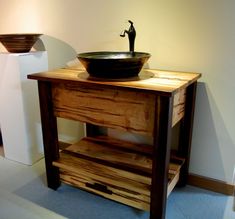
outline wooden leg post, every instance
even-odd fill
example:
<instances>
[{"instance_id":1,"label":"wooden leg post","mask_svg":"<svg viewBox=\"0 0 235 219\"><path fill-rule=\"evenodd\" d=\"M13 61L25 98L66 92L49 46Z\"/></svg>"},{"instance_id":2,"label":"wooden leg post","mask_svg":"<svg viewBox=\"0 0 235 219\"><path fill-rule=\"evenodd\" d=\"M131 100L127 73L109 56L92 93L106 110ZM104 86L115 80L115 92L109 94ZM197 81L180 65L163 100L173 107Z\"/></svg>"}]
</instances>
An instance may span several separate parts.
<instances>
[{"instance_id":1,"label":"wooden leg post","mask_svg":"<svg viewBox=\"0 0 235 219\"><path fill-rule=\"evenodd\" d=\"M45 156L46 170L48 187L53 189L57 189L60 185L59 173L59 169L56 167L52 166L52 161L58 160L59 156L59 146L58 142L57 123L55 115L54 117L53 109L53 105L51 93L51 83L49 82L38 81L39 98L40 104L41 121L42 125L43 140Z\"/></svg>"},{"instance_id":2,"label":"wooden leg post","mask_svg":"<svg viewBox=\"0 0 235 219\"><path fill-rule=\"evenodd\" d=\"M154 145L153 156L152 177L151 194L150 215L150 219L164 219L165 215L167 195L168 181L168 172L170 156L171 132L172 114L173 108L173 104L172 97L162 96L156 96L156 106L154 128Z\"/></svg>"}]
</instances>

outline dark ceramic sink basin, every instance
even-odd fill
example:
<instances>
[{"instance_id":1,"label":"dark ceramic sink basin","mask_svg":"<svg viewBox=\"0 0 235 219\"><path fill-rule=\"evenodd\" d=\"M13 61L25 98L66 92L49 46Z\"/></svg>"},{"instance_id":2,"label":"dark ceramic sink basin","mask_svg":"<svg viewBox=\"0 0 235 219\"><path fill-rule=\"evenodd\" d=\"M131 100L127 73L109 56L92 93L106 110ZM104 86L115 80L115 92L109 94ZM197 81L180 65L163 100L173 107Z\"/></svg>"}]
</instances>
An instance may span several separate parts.
<instances>
[{"instance_id":1,"label":"dark ceramic sink basin","mask_svg":"<svg viewBox=\"0 0 235 219\"><path fill-rule=\"evenodd\" d=\"M137 76L141 70L145 62L152 56L148 53L138 52L103 52L94 52L84 53L78 54L77 58L78 58L88 72L90 76L94 77L103 78L127 78Z\"/></svg>"}]
</instances>

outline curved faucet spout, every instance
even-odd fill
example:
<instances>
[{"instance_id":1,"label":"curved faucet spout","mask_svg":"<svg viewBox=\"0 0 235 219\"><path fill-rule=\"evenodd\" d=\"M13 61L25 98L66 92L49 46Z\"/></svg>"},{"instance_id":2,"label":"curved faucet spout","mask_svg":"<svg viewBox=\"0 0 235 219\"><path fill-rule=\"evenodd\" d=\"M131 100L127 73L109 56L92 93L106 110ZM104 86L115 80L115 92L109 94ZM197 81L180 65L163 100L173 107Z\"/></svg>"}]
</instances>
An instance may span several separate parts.
<instances>
[{"instance_id":1,"label":"curved faucet spout","mask_svg":"<svg viewBox=\"0 0 235 219\"><path fill-rule=\"evenodd\" d=\"M123 34L120 34L121 37L125 37L125 34L128 34L129 42L129 46L130 52L133 52L134 54L134 45L136 34L135 27L134 29L133 22L129 20L128 21L131 25L129 28L129 30L124 30Z\"/></svg>"}]
</instances>

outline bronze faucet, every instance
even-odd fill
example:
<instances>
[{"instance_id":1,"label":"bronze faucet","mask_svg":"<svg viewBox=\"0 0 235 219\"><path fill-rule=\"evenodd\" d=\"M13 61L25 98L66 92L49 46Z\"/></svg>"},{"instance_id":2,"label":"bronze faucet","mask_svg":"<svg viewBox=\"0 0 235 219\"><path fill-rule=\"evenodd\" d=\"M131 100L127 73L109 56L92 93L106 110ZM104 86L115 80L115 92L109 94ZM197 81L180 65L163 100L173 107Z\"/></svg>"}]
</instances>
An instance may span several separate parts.
<instances>
[{"instance_id":1,"label":"bronze faucet","mask_svg":"<svg viewBox=\"0 0 235 219\"><path fill-rule=\"evenodd\" d=\"M129 28L129 30L125 30L122 35L121 33L120 35L121 37L125 37L126 32L128 34L129 42L129 46L130 52L134 53L134 45L136 34L135 27L134 29L133 22L129 20L128 21L131 25Z\"/></svg>"}]
</instances>

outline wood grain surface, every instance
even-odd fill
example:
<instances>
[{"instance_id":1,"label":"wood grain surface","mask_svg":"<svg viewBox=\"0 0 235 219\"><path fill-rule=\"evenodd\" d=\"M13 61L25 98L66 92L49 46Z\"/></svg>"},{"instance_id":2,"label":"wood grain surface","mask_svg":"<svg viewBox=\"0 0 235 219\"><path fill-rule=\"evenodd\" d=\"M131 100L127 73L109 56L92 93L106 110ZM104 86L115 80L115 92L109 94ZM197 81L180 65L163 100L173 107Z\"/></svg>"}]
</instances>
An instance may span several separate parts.
<instances>
[{"instance_id":1,"label":"wood grain surface","mask_svg":"<svg viewBox=\"0 0 235 219\"><path fill-rule=\"evenodd\" d=\"M124 141L119 140L108 137L94 137L96 138L89 137L85 137L80 141L64 149L65 152L72 152L70 155L80 157L94 161L99 163L108 165L113 167L120 168L142 174L150 176L152 172L152 159L151 154L146 155L140 151L150 151L150 145L144 145L132 143L128 143ZM174 174L178 172L180 167L183 163L182 159L179 159L175 157L170 164L169 169L169 173ZM119 145L116 143L119 142ZM135 149L138 148L138 151Z\"/></svg>"},{"instance_id":2,"label":"wood grain surface","mask_svg":"<svg viewBox=\"0 0 235 219\"><path fill-rule=\"evenodd\" d=\"M116 168L111 167L104 165L85 159L72 156L63 152L61 152L59 160L53 162L53 165L60 169L60 177L61 181L71 185L85 190L102 196L142 210L149 210L150 206L150 196L151 178L138 174ZM167 194L168 196L175 186L179 178L179 170L174 174L169 173L169 177L168 190Z\"/></svg>"},{"instance_id":3,"label":"wood grain surface","mask_svg":"<svg viewBox=\"0 0 235 219\"><path fill-rule=\"evenodd\" d=\"M154 109L155 99L153 94L133 91L124 91L117 89L101 88L88 85L78 86L71 83L60 83L58 84L53 84L52 89L53 103L55 116L69 119L78 120L82 122L90 123L96 125L105 126L110 128L114 128L139 134L153 136ZM172 126L182 119L184 114L185 89L182 89L174 94L174 100L173 113Z\"/></svg>"},{"instance_id":4,"label":"wood grain surface","mask_svg":"<svg viewBox=\"0 0 235 219\"><path fill-rule=\"evenodd\" d=\"M185 106L186 94L186 89L181 89L183 90L180 90L174 94L173 104L173 108L172 123L172 127L184 117Z\"/></svg>"},{"instance_id":5,"label":"wood grain surface","mask_svg":"<svg viewBox=\"0 0 235 219\"><path fill-rule=\"evenodd\" d=\"M94 86L79 86L69 83L61 83L59 84L54 84L52 90L54 110L56 116L59 117L77 120L97 125L109 127L141 134L152 135L153 129L154 107L154 95L132 91L124 91L117 89L102 88Z\"/></svg>"},{"instance_id":6,"label":"wood grain surface","mask_svg":"<svg viewBox=\"0 0 235 219\"><path fill-rule=\"evenodd\" d=\"M131 78L119 80L111 80L100 79L89 77L88 73L84 69L73 67L71 68L67 68L50 71L41 73L37 73L29 75L28 74L28 78L31 79L41 80L55 82L75 82L78 84L95 84L104 86L109 87L117 86L121 88L136 89L141 90L152 91L160 93L166 93L170 94L175 92L186 87L200 78L201 74L197 73L177 72L160 70L148 69L143 69L138 77Z\"/></svg>"}]
</instances>

